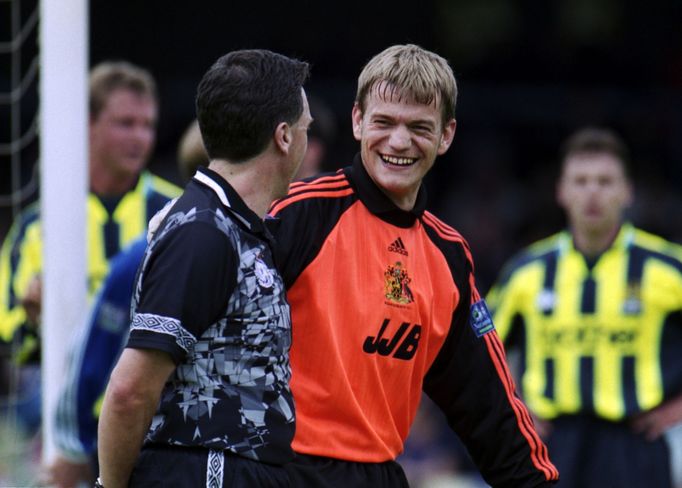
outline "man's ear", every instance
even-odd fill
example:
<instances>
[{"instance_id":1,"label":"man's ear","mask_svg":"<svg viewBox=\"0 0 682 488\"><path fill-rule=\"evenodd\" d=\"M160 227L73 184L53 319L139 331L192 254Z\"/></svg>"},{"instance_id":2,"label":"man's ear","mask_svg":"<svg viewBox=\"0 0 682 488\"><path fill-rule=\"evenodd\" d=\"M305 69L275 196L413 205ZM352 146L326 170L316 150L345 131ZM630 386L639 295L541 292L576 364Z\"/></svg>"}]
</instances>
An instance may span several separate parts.
<instances>
[{"instance_id":1,"label":"man's ear","mask_svg":"<svg viewBox=\"0 0 682 488\"><path fill-rule=\"evenodd\" d=\"M288 154L289 152L293 137L292 130L289 124L285 122L281 122L275 129L274 134L274 139L275 147L284 154Z\"/></svg>"},{"instance_id":2,"label":"man's ear","mask_svg":"<svg viewBox=\"0 0 682 488\"><path fill-rule=\"evenodd\" d=\"M448 149L452 143L456 130L456 120L453 118L448 121L445 125L442 132L437 154L440 155L444 154Z\"/></svg>"},{"instance_id":3,"label":"man's ear","mask_svg":"<svg viewBox=\"0 0 682 488\"><path fill-rule=\"evenodd\" d=\"M353 107L352 112L352 128L354 137L357 141L361 141L362 131L362 120L363 116L362 112L358 103L356 102Z\"/></svg>"}]
</instances>

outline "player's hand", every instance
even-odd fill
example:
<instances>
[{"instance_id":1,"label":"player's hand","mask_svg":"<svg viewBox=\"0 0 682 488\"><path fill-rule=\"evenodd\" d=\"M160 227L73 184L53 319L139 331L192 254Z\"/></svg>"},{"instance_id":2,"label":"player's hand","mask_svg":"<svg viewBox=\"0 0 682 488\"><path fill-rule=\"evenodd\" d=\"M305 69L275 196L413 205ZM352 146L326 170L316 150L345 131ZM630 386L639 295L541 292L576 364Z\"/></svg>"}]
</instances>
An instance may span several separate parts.
<instances>
[{"instance_id":1,"label":"player's hand","mask_svg":"<svg viewBox=\"0 0 682 488\"><path fill-rule=\"evenodd\" d=\"M639 433L643 433L648 440L652 441L658 439L668 429L682 422L682 394L669 400L655 408L637 415L631 422L632 428Z\"/></svg>"},{"instance_id":2,"label":"player's hand","mask_svg":"<svg viewBox=\"0 0 682 488\"><path fill-rule=\"evenodd\" d=\"M35 275L28 284L27 290L21 302L25 310L28 323L33 326L38 327L40 322L42 307L42 281L40 275Z\"/></svg>"},{"instance_id":3,"label":"player's hand","mask_svg":"<svg viewBox=\"0 0 682 488\"><path fill-rule=\"evenodd\" d=\"M47 485L59 488L75 488L83 484L88 486L92 486L95 480L95 476L91 467L87 461L83 462L74 462L58 456L52 465L48 466L44 475L46 479L44 480Z\"/></svg>"}]
</instances>

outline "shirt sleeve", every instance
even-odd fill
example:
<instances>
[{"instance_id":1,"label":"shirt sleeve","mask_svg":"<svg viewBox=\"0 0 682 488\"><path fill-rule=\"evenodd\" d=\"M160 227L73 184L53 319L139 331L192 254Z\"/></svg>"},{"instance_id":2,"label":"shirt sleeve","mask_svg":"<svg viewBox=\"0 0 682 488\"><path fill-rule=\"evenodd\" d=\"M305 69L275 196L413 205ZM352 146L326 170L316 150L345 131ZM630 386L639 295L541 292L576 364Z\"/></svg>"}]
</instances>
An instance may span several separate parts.
<instances>
[{"instance_id":1,"label":"shirt sleeve","mask_svg":"<svg viewBox=\"0 0 682 488\"><path fill-rule=\"evenodd\" d=\"M316 197L317 192L305 185L290 191L289 195L283 199L274 202L270 210L270 217L264 221L275 238L276 243L274 251L275 262L283 278L286 288L289 289L300 275L315 258L325 244L327 238L337 224L342 215L354 202L353 198L343 196L351 191L347 181L340 181L338 189L342 196L334 198L334 191L325 192L326 198Z\"/></svg>"},{"instance_id":2,"label":"shirt sleeve","mask_svg":"<svg viewBox=\"0 0 682 488\"><path fill-rule=\"evenodd\" d=\"M25 327L26 315L20 302L31 279L42 271L42 243L40 239L40 226L37 210L32 207L22 214L13 225L0 250L0 339L6 342L10 341L20 328Z\"/></svg>"},{"instance_id":3,"label":"shirt sleeve","mask_svg":"<svg viewBox=\"0 0 682 488\"><path fill-rule=\"evenodd\" d=\"M218 320L226 310L229 298L236 285L239 264L237 251L227 235L208 223L198 221L181 225L162 238L152 252L147 265L143 271L139 302L134 314L128 347L158 349L168 352L178 364L182 360L190 348L209 326Z\"/></svg>"},{"instance_id":4,"label":"shirt sleeve","mask_svg":"<svg viewBox=\"0 0 682 488\"><path fill-rule=\"evenodd\" d=\"M508 346L521 346L520 340L524 323L523 318L518 309L518 305L521 301L521 297L516 296L512 280L496 283L491 289L486 299L491 311L494 321L495 327L501 340Z\"/></svg>"},{"instance_id":5,"label":"shirt sleeve","mask_svg":"<svg viewBox=\"0 0 682 488\"><path fill-rule=\"evenodd\" d=\"M458 260L461 264L451 263L452 268L462 270L453 272L460 295L460 301L453 313L450 332L436 359L425 377L424 390L445 413L448 423L463 441L486 481L495 487L530 487L545 486L558 479L558 474L548 457L546 448L535 431L527 409L516 393L514 383L507 367L504 349L493 326L489 311L477 291L473 277L473 263L463 250Z\"/></svg>"}]
</instances>

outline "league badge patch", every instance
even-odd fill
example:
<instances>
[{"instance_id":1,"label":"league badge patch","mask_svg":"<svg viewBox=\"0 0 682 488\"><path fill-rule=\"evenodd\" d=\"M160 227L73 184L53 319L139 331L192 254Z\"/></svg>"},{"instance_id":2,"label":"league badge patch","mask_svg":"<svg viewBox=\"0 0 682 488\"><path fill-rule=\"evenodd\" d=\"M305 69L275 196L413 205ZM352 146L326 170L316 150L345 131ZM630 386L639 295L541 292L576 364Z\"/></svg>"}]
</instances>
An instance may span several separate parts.
<instances>
[{"instance_id":1,"label":"league badge patch","mask_svg":"<svg viewBox=\"0 0 682 488\"><path fill-rule=\"evenodd\" d=\"M471 306L470 313L469 323L477 337L479 338L489 332L494 331L494 326L491 315L484 300L480 300Z\"/></svg>"}]
</instances>

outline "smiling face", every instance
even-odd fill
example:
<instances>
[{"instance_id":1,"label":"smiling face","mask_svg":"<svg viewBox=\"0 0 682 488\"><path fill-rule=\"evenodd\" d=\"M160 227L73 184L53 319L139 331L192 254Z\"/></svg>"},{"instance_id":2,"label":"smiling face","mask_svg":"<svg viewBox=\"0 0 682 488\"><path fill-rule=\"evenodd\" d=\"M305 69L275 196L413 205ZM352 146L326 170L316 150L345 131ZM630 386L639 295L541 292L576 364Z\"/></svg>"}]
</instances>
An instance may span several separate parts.
<instances>
[{"instance_id":1,"label":"smiling face","mask_svg":"<svg viewBox=\"0 0 682 488\"><path fill-rule=\"evenodd\" d=\"M443 125L439 99L429 105L417 103L397 90L387 89L384 83L379 83L369 92L365 101L363 111L357 102L353 108L352 119L354 136L361 144L361 153L363 164L370 177L393 202L402 210L410 210L414 207L421 182L434 163L437 156L445 153L451 144L455 132L456 122L452 118Z\"/></svg>"},{"instance_id":2,"label":"smiling face","mask_svg":"<svg viewBox=\"0 0 682 488\"><path fill-rule=\"evenodd\" d=\"M611 153L586 153L570 154L564 162L562 173L557 189L557 200L566 212L572 229L580 237L612 235L619 228L625 208L632 202L632 190L621 161Z\"/></svg>"}]
</instances>

